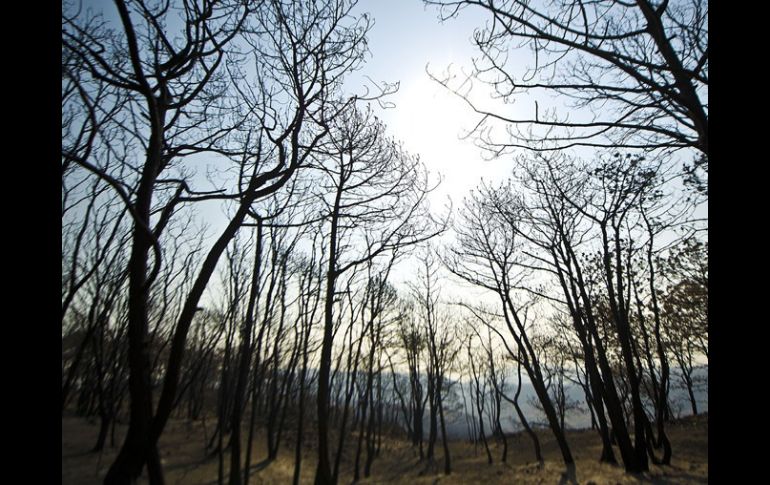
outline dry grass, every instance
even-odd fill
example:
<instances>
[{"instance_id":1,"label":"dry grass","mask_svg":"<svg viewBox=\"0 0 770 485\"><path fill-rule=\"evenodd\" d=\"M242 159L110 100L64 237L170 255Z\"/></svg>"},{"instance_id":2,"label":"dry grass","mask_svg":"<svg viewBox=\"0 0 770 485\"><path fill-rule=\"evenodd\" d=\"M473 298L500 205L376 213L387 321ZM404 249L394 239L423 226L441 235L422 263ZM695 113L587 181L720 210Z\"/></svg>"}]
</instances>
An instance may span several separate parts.
<instances>
[{"instance_id":1,"label":"dry grass","mask_svg":"<svg viewBox=\"0 0 770 485\"><path fill-rule=\"evenodd\" d=\"M450 442L453 474L443 475L443 461L440 444L437 448L437 461L431 465L419 460L416 451L405 442L390 440L384 443L381 455L373 464L372 476L359 483L456 484L570 484L591 485L644 484L699 484L708 482L708 416L685 419L668 427L674 453L671 466L663 467L651 465L649 472L635 476L624 473L623 467L599 464L600 442L594 431L576 431L568 433L568 440L576 462L575 470L569 473L560 460L557 445L548 432L540 433L545 461L542 467L535 462L529 438L521 434L509 437L508 463L499 463L502 447L493 447L494 464L488 465L483 447L459 441ZM171 420L160 444L167 484L217 484L218 459L204 455L204 430L201 422L192 424ZM74 417L64 417L62 421L62 484L100 484L118 449L107 448L102 454L88 452L97 438L98 424ZM293 452L286 447L275 461L268 463L263 461L266 454L263 436L256 436L250 484L290 484L293 474ZM303 452L302 483L312 483L315 469L314 451L310 447ZM350 483L352 478L353 449L343 457L340 483ZM118 437L122 437L123 428L119 428ZM227 478L228 463L226 458L225 473ZM210 421L207 432L213 432Z\"/></svg>"}]
</instances>

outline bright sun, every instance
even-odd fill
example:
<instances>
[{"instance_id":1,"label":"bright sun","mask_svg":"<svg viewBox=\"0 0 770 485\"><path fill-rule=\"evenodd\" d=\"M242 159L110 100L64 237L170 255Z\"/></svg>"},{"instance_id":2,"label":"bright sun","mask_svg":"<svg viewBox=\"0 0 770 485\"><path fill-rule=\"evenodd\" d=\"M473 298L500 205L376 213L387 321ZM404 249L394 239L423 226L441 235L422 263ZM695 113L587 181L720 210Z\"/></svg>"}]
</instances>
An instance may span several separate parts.
<instances>
[{"instance_id":1,"label":"bright sun","mask_svg":"<svg viewBox=\"0 0 770 485\"><path fill-rule=\"evenodd\" d=\"M461 129L469 118L469 110L458 98L450 93L443 87L430 79L424 74L402 85L402 90L399 94L396 109L394 130L398 131L398 136L410 145L421 148L435 147L453 145Z\"/></svg>"},{"instance_id":2,"label":"bright sun","mask_svg":"<svg viewBox=\"0 0 770 485\"><path fill-rule=\"evenodd\" d=\"M400 91L395 97L396 108L386 117L391 132L395 138L403 142L409 153L419 154L422 160L430 171L435 173L440 172L444 179L441 187L435 195L441 197L450 196L455 204L460 202L463 196L479 183L481 177L503 179L509 172L511 165L504 161L484 162L479 149L471 139L460 140L460 136L466 133L480 120L467 104L422 72L420 76L407 81L402 82Z\"/></svg>"}]
</instances>

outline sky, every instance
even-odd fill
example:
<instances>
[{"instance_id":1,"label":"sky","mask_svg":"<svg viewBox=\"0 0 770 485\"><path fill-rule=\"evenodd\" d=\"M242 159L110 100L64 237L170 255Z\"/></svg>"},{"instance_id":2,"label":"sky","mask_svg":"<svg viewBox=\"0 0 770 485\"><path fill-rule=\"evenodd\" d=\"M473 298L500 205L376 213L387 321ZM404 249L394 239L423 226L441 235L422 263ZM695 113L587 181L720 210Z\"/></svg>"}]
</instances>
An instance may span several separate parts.
<instances>
[{"instance_id":1,"label":"sky","mask_svg":"<svg viewBox=\"0 0 770 485\"><path fill-rule=\"evenodd\" d=\"M480 8L466 8L455 17L444 22L439 20L439 10L433 6L427 6L420 0L361 0L353 13L368 12L375 21L368 37L371 56L361 71L350 76L346 87L352 91L362 91L368 77L376 81L399 82L400 90L387 99L395 104L395 108L379 109L378 116L385 121L392 137L403 142L408 151L419 156L430 171L443 176L443 182L431 199L431 207L439 211L450 197L455 209L462 205L462 198L482 180L502 181L510 175L513 168L513 155L487 161L480 148L475 146L472 138L462 138L480 119L462 100L429 77L427 70L439 76L450 67L457 84L471 71L472 59L479 54L472 42L473 30L485 26L488 16ZM503 107L498 100L492 100L487 86L476 83L473 87L473 100L484 106L495 106L498 112L534 112L535 98L517 97L513 105ZM509 51L509 65L521 70L533 62L530 53L522 49ZM407 263L398 268L394 275L397 281L413 278ZM589 148L575 151L578 156L589 157L594 153ZM708 218L708 207L705 203L698 211L698 217ZM680 154L688 161L693 155L685 151ZM539 99L541 106L554 100ZM569 113L573 120L580 113Z\"/></svg>"},{"instance_id":2,"label":"sky","mask_svg":"<svg viewBox=\"0 0 770 485\"><path fill-rule=\"evenodd\" d=\"M456 76L452 85L460 84L464 73L471 73L472 59L480 55L472 42L474 29L485 27L490 16L480 8L464 8L453 18L441 23L438 7L426 6L422 0L360 0L353 14L368 12L374 19L374 25L368 35L371 56L361 71L350 76L346 87L353 92L362 92L367 77L380 81L401 83L399 91L387 99L397 106L379 111L378 115L387 123L391 135L404 143L409 151L420 156L429 169L443 174L445 180L437 198L450 196L457 207L463 195L478 184L481 178L501 180L509 175L513 167L512 155L486 161L480 148L476 147L472 139L460 139L481 119L467 104L429 77L427 70L439 76L449 68ZM499 113L533 115L536 99L542 109L545 104L557 107L562 115L568 113L563 98L529 92L526 96L517 96L511 104L503 105L500 100L492 99L489 87L476 81L471 96L475 103ZM517 76L534 63L534 58L527 49L511 49L507 66ZM592 148L572 149L573 154L587 158L595 153ZM568 114L573 121L590 114L571 109ZM691 162L692 152L685 150L676 155ZM704 206L703 215L708 216Z\"/></svg>"},{"instance_id":3,"label":"sky","mask_svg":"<svg viewBox=\"0 0 770 485\"><path fill-rule=\"evenodd\" d=\"M481 177L500 178L509 173L513 165L500 160L485 162L471 139L461 139L461 135L473 127L478 119L463 102L429 77L426 68L438 76L451 67L452 71L459 74L463 68L468 72L475 52L471 39L474 28L484 25L485 17L472 10L463 11L461 17L440 23L437 8L425 6L421 0L361 0L354 12L369 12L375 20L369 35L371 57L361 71L350 77L347 85L352 91L360 90L366 81L365 75L376 81L400 82L400 90L388 99L395 104L394 108L379 110L378 115L387 123L391 136L403 142L408 151L419 156L431 172L443 174L443 184L433 197L433 205L438 205L450 195L455 205L460 204L462 195L478 184Z\"/></svg>"},{"instance_id":4,"label":"sky","mask_svg":"<svg viewBox=\"0 0 770 485\"><path fill-rule=\"evenodd\" d=\"M440 24L438 8L425 6L422 0L360 0L352 12L355 17L368 12L374 22L368 36L370 54L361 70L348 76L346 87L348 94L364 94L367 85L371 88L370 78L376 82L400 83L399 91L387 99L396 107L384 110L375 105L376 114L388 125L390 135L402 143L411 154L419 154L421 159L434 174L442 173L445 181L432 199L439 205L449 194L457 205L462 193L476 185L481 176L496 177L509 173L511 166L501 161L483 163L479 151L470 140L460 140L458 136L478 121L464 104L444 88L428 77L426 66L438 75L450 66L457 72L463 66L468 72L475 50L470 41L474 28L484 25L485 17L474 9L465 9L460 17ZM117 21L116 7L109 0L84 0L84 6L103 13L110 22Z\"/></svg>"},{"instance_id":5,"label":"sky","mask_svg":"<svg viewBox=\"0 0 770 485\"><path fill-rule=\"evenodd\" d=\"M346 87L350 94L362 94L371 83L369 79L379 82L400 83L400 90L386 99L396 107L388 109L375 108L376 113L388 126L389 135L402 143L410 153L418 155L431 172L443 175L443 183L432 199L432 205L439 209L450 196L456 208L461 204L463 196L483 178L500 181L509 174L514 165L510 156L489 161L484 159L482 152L471 139L461 139L480 119L462 100L428 77L427 69L439 76L449 68L461 80L462 72L471 72L471 59L479 54L472 43L473 31L487 24L488 16L481 8L465 8L455 17L444 22L439 21L439 9L434 6L426 6L422 0L359 0L352 13L355 17L368 12L374 22L368 36L370 55L361 70L348 76ZM490 100L488 86L475 83L474 99L501 112L533 113L535 98L518 97L513 106L501 107L499 102ZM116 8L109 0L84 0L84 5L103 12L110 21L116 21ZM510 64L522 69L534 61L528 51L518 49L510 52Z\"/></svg>"},{"instance_id":6,"label":"sky","mask_svg":"<svg viewBox=\"0 0 770 485\"><path fill-rule=\"evenodd\" d=\"M390 135L402 143L409 153L417 154L434 175L441 174L443 182L431 199L432 207L440 211L449 198L456 209L462 204L462 198L483 179L501 181L509 175L513 167L513 157L486 161L472 139L465 139L461 137L480 120L463 102L429 77L427 70L439 75L451 67L453 73L470 72L473 57L479 55L471 41L474 29L485 26L486 16L478 9L465 9L457 17L441 23L437 7L425 6L422 0L360 0L353 14L369 13L374 21L368 36L370 55L361 70L349 76L346 87L351 93L363 93L372 80L378 82L399 83L399 90L387 99L394 107L387 109L373 106L378 116L386 123ZM482 293L456 281L445 281L445 298L449 300L461 294L464 300L477 302ZM417 275L412 261L406 260L393 273L396 284L400 286ZM217 234L225 222L220 209L211 203L208 220L211 234ZM111 2L91 0L85 4L104 8L108 18L113 17L115 9ZM512 61L522 66L531 62L526 52L512 52ZM517 109L534 110L534 99L519 99ZM210 287L218 287L218 276L213 276ZM485 95L484 86L475 85L478 94ZM701 211L707 217L707 206Z\"/></svg>"},{"instance_id":7,"label":"sky","mask_svg":"<svg viewBox=\"0 0 770 485\"><path fill-rule=\"evenodd\" d=\"M488 17L481 9L466 8L456 17L444 22L439 21L439 10L433 6L426 6L422 0L360 0L352 12L356 16L367 13L373 18L373 25L368 35L370 55L360 70L348 76L346 88L351 93L363 94L372 82L399 83L399 90L386 100L396 106L385 110L374 104L375 113L387 124L389 134L411 153L419 156L434 176L442 175L443 182L430 199L432 209L440 212L450 199L454 208L461 206L463 197L483 179L502 182L513 169L513 156L490 160L484 159L481 149L475 146L472 138L462 138L480 119L456 96L428 76L427 69L439 76L448 69L459 76L471 71L472 58L479 55L472 43L473 30L485 26ZM211 234L217 234L224 224L221 209L214 204L204 210ZM107 18L114 18L115 8L111 1L86 0L85 4L106 12ZM510 53L513 65L523 67L532 62L528 52L516 49ZM412 266L407 261L394 271L396 282L414 278ZM518 98L512 110L534 111L534 99ZM474 87L475 99L486 98L484 104L489 106L488 88L477 83ZM707 207L703 211L707 217Z\"/></svg>"},{"instance_id":8,"label":"sky","mask_svg":"<svg viewBox=\"0 0 770 485\"><path fill-rule=\"evenodd\" d=\"M472 139L462 137L480 120L464 102L429 77L427 70L439 77L449 69L454 73L470 72L473 56L477 54L471 39L475 28L484 25L485 16L474 10L463 11L461 17L440 22L438 8L424 5L421 0L361 0L353 12L357 14L367 12L375 20L367 38L371 55L362 69L348 78L346 88L353 92L363 92L370 79L376 82L399 83L399 90L387 99L396 106L386 109L373 105L378 116L386 123L390 136L401 142L408 152L419 156L433 177L441 176L441 184L429 199L432 210L442 213L450 203L455 210L462 204L462 198L484 178L488 180L503 180L513 168L511 160L486 161ZM395 284L400 287L416 277L415 259L406 259L394 268L392 275ZM460 291L481 298L482 292L453 279L451 283L445 279L443 296L447 299L455 299Z\"/></svg>"},{"instance_id":9,"label":"sky","mask_svg":"<svg viewBox=\"0 0 770 485\"><path fill-rule=\"evenodd\" d=\"M471 39L474 29L484 25L485 17L474 10L467 10L458 18L441 24L438 8L425 6L422 0L360 0L352 12L356 17L367 12L372 19L372 27L368 35L370 53L361 69L348 75L345 94L362 94L376 82L399 83L400 89L386 100L395 107L383 110L374 102L373 107L377 115L388 127L388 134L413 155L419 155L434 178L441 175L442 183L430 198L431 208L441 212L450 200L455 208L461 204L463 195L478 184L481 177L498 180L504 178L512 167L511 163L499 160L489 162L482 159L480 151L470 139L460 139L460 135L472 127L478 120L463 102L428 77L427 68L438 75L450 67L456 72L463 68L468 72L475 52ZM196 208L208 227L212 240L226 225L222 207L216 203L204 203ZM103 14L109 22L118 22L116 8L110 0L85 0L83 5ZM413 278L411 263L406 261L393 272L396 280L405 281ZM190 159L185 166L195 167L199 174L204 174L210 161Z\"/></svg>"}]
</instances>

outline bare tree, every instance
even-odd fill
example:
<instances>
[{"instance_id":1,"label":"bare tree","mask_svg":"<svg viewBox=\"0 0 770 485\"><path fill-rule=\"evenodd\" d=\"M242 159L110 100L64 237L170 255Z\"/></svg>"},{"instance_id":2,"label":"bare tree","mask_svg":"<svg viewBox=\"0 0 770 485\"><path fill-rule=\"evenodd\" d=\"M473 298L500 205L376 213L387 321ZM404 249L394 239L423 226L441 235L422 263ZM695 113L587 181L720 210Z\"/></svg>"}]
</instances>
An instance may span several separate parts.
<instances>
[{"instance_id":1,"label":"bare tree","mask_svg":"<svg viewBox=\"0 0 770 485\"><path fill-rule=\"evenodd\" d=\"M547 184L534 176L535 183L529 186L535 195L535 200L527 211L520 211L523 201L511 191L511 187L487 192L501 214L506 214L520 222L528 220L527 229L519 232L534 248L541 248L545 255L536 259L538 270L545 274L551 274L556 278L561 297L552 300L555 304L566 306L581 347L591 389L591 394L603 444L600 461L615 463L609 428L604 416L605 407L615 428L623 455L628 453L631 445L626 439L625 422L605 350L608 332L601 333L592 290L595 279L591 279L585 266L585 258L578 248L588 239L583 228L580 213L568 204L557 190L553 190L554 184L563 183L546 177ZM567 172L564 180L569 180L573 172ZM525 177L522 182L526 186L529 179Z\"/></svg>"},{"instance_id":2,"label":"bare tree","mask_svg":"<svg viewBox=\"0 0 770 485\"><path fill-rule=\"evenodd\" d=\"M602 423L600 397L608 414L627 470L647 469L647 452L653 460L658 461L649 445L664 447L663 463L671 457L664 430L668 373L657 294L660 286L654 255L666 246L659 243L661 233L692 224L688 217L692 208L686 200L682 202L665 194L665 160L648 160L636 155L600 156L588 164L562 157L533 156L531 164L524 163L520 180L535 197L528 202L516 201L512 207L525 205L529 220L520 234L532 244L538 270L555 277L561 290L557 302L568 310L581 346L604 446L602 458L611 460L607 431ZM655 438L641 395L647 377L651 385L651 393L658 430ZM624 417L623 401L626 396L632 409L635 443L631 444ZM628 384L627 393L618 392L615 382ZM504 212L512 213L510 209L504 209L503 196L494 203ZM624 368L618 375L612 360Z\"/></svg>"},{"instance_id":3,"label":"bare tree","mask_svg":"<svg viewBox=\"0 0 770 485\"><path fill-rule=\"evenodd\" d=\"M488 309L462 303L463 307L470 311L474 318L481 323L490 331L495 333L500 339L509 359L516 362L517 372L516 390L512 398L505 391L505 365L500 367L499 377L491 380L497 394L513 406L517 414L519 422L532 441L536 460L542 465L543 461L542 451L539 438L530 425L519 403L519 399L522 388L521 374L522 366L522 350L514 345L515 350L508 344L508 340L497 328L495 320L499 321L503 317ZM524 322L527 318L527 308L524 308ZM491 348L491 341L486 350Z\"/></svg>"},{"instance_id":4,"label":"bare tree","mask_svg":"<svg viewBox=\"0 0 770 485\"><path fill-rule=\"evenodd\" d=\"M491 17L485 27L475 30L474 43L482 55L471 76L491 86L497 98L507 103L542 94L557 94L571 102L572 113L558 115L555 108L538 109L537 103L531 116L510 116L499 110L489 111L464 98L482 118L476 129L481 131L484 146L497 153L513 148L536 150L556 150L576 146L632 148L695 148L708 158L708 6L705 0L620 1L616 0L589 2L570 0L531 2L520 0L426 0L426 4L439 6L442 21L456 16L465 7L482 9ZM509 57L511 48L526 48L533 54L533 61L520 74ZM493 140L482 128L489 119L506 124L508 140ZM436 80L459 93L448 77Z\"/></svg>"},{"instance_id":5,"label":"bare tree","mask_svg":"<svg viewBox=\"0 0 770 485\"><path fill-rule=\"evenodd\" d=\"M117 180L100 164L72 153L64 153L65 157L108 182L130 210L133 221L131 252L129 263L129 320L128 327L131 409L130 425L124 446L105 480L109 483L127 483L136 477L147 461L152 483L164 483L156 446L151 431L153 417L150 376L150 361L146 344L148 325L148 292L160 269L161 259L158 238L169 218L176 202L165 207L155 229L151 228L152 203L159 176L175 155L168 145L175 136L182 137L190 129L179 121L183 113L196 104L199 95L210 82L216 68L224 57L224 47L238 31L248 11L237 6L224 6L224 20L207 20L212 14L210 5L200 10L198 5L186 5L187 20L181 43L174 39L170 41L162 25L169 9L144 3L128 4L122 0L116 2L122 36L102 25L95 25L91 18L82 23L75 13L65 12L63 17L62 40L64 49L83 66L83 72L89 76L131 95L135 114L146 116L146 135L134 132L146 151L144 162L137 164L138 179L135 190L126 191L126 181ZM151 250L156 262L148 273ZM185 186L180 184L177 199ZM129 193L134 193L134 201L129 200Z\"/></svg>"},{"instance_id":6,"label":"bare tree","mask_svg":"<svg viewBox=\"0 0 770 485\"><path fill-rule=\"evenodd\" d=\"M124 316L126 301L124 297L125 283L124 263L125 259L125 243L103 264L98 266L89 281L83 285L78 297L72 306L72 323L63 336L77 342L77 347L70 362L63 388L62 411L67 403L67 398L76 391L78 395L77 413L88 415L98 414L100 422L99 433L92 451L99 452L104 448L110 427L114 423L126 382L126 363L123 345L125 337L126 323Z\"/></svg>"},{"instance_id":7,"label":"bare tree","mask_svg":"<svg viewBox=\"0 0 770 485\"><path fill-rule=\"evenodd\" d=\"M85 350L99 326L105 322L104 317L93 318L95 308L80 310L88 315L86 328L79 328L72 325L68 318L68 311L73 304L98 305L108 304L97 314L111 314L113 304L120 295L112 293L121 291L127 275L124 270L127 241L126 228L122 221L126 211L115 213L115 206L103 198L98 182L94 182L89 191L85 209L81 220L72 220L63 225L64 236L62 242L62 332L63 336L70 335L74 332L83 332L71 358L67 358L63 364L67 365L62 374L62 412L64 412L75 377L78 373ZM90 293L77 299L80 291L87 287L92 278L97 281ZM104 294L112 294L105 299ZM83 320L76 317L74 321Z\"/></svg>"},{"instance_id":8,"label":"bare tree","mask_svg":"<svg viewBox=\"0 0 770 485\"><path fill-rule=\"evenodd\" d=\"M492 293L499 301L503 319L507 330L506 334L513 339L520 352L508 351L510 356L518 356L532 383L558 444L565 464L572 466L574 462L555 409L548 393L538 354L532 343L532 328L528 329L525 314L529 304L519 299L527 293L521 290L530 274L532 264L516 228L521 223L498 209L483 189L466 199L459 222L455 227L458 236L456 245L450 249L445 261L451 272L463 279Z\"/></svg>"},{"instance_id":9,"label":"bare tree","mask_svg":"<svg viewBox=\"0 0 770 485\"><path fill-rule=\"evenodd\" d=\"M383 125L373 117L372 112L349 109L335 126L328 145L316 154L317 168L321 175L317 188L319 199L325 207L324 214L329 225L328 240L327 272L325 290L324 329L319 372L318 401L319 456L316 483L336 483L337 477L333 472L329 460L329 408L334 320L334 303L337 298L337 280L349 271L353 271L370 261L431 238L442 231L444 227L436 227L426 209L424 201L431 188L428 184L427 174L417 158L407 155L394 143L385 138Z\"/></svg>"},{"instance_id":10,"label":"bare tree","mask_svg":"<svg viewBox=\"0 0 770 485\"><path fill-rule=\"evenodd\" d=\"M96 100L99 86L105 84L127 97L121 116L122 126L134 149L124 162L131 167L125 173L92 156L77 143L65 148L63 158L67 164L75 164L107 182L128 209L133 222L129 276L129 353L131 412L129 431L124 446L106 479L107 483L126 483L137 476L147 461L151 483L163 483L156 444L177 399L180 368L186 337L199 300L220 257L255 202L283 188L327 131L324 126L335 114L326 106L342 83L342 77L359 63L364 49L363 38L366 29L361 24L344 25L351 7L340 2L318 2L306 6L274 1L268 4L185 2L177 9L167 3L116 1L119 23L113 26L69 8L64 12L62 30L64 56L80 71L70 77L79 89L93 94L82 99ZM237 200L236 211L205 257L174 328L163 387L155 413L152 408L150 377L152 370L146 342L148 327L148 293L162 265L160 237L179 205L207 199ZM190 171L181 163L194 154L235 162L238 174L234 189L194 190ZM247 60L240 48L245 40L254 47L257 82L248 84L242 67ZM101 103L100 113L109 113L118 102L110 98Z\"/></svg>"},{"instance_id":11,"label":"bare tree","mask_svg":"<svg viewBox=\"0 0 770 485\"><path fill-rule=\"evenodd\" d=\"M250 279L253 283L253 270L250 277L247 256L248 252L242 247L243 242L240 237L236 237L232 242L231 246L226 249L226 265L222 272L222 277L225 281L222 325L225 331L224 347L221 360L218 406L218 418L217 431L212 438L217 437L218 475L218 483L224 483L225 436L229 430L232 434L233 416L239 412L237 408L241 404L235 402L237 381L239 377L239 356L236 350L238 329L243 329L245 319L242 301L249 302L251 291ZM232 438L228 444L232 446Z\"/></svg>"},{"instance_id":12,"label":"bare tree","mask_svg":"<svg viewBox=\"0 0 770 485\"><path fill-rule=\"evenodd\" d=\"M662 259L661 264L670 284L661 297L661 317L665 323L665 332L666 350L671 354L679 369L680 384L687 392L693 414L699 414L695 394L697 378L694 372L700 359L708 359L708 244L693 238L684 240L682 244L672 250L668 257Z\"/></svg>"},{"instance_id":13,"label":"bare tree","mask_svg":"<svg viewBox=\"0 0 770 485\"><path fill-rule=\"evenodd\" d=\"M438 281L441 266L433 248L429 242L418 256L420 265L417 274L417 281L410 286L419 322L422 326L427 354L426 372L427 384L427 399L429 406L429 431L427 457L430 465L434 459L434 448L440 425L441 429L444 460L444 474L451 475L451 458L446 434L445 411L445 397L449 388L448 376L454 358L462 348L455 337L454 323L441 304L441 287Z\"/></svg>"},{"instance_id":14,"label":"bare tree","mask_svg":"<svg viewBox=\"0 0 770 485\"><path fill-rule=\"evenodd\" d=\"M367 329L368 346L364 371L366 377L362 390L359 390L358 399L360 410L360 426L354 466L354 482L360 478L359 468L362 445L366 436L366 458L364 468L364 477L369 478L371 471L371 466L375 456L374 452L375 424L377 410L382 406L381 399L376 399L375 386L375 380L380 378L382 365L381 358L384 340L384 336L388 331L397 298L396 290L387 281L396 255L393 254L382 270L374 274L371 264L367 265L367 283L362 312ZM375 359L377 363L375 368Z\"/></svg>"},{"instance_id":15,"label":"bare tree","mask_svg":"<svg viewBox=\"0 0 770 485\"><path fill-rule=\"evenodd\" d=\"M313 324L317 323L316 316L319 312L319 305L323 282L323 261L313 250L309 259L300 264L302 269L300 284L300 321L303 334L302 345L302 361L299 382L297 435L295 446L295 458L293 484L298 485L300 479L302 455L302 446L304 439L304 427L306 395L309 386L307 382L310 353L310 336ZM320 248L318 253L323 254L325 248Z\"/></svg>"},{"instance_id":16,"label":"bare tree","mask_svg":"<svg viewBox=\"0 0 770 485\"><path fill-rule=\"evenodd\" d=\"M406 424L411 433L412 446L418 447L420 461L425 457L423 446L423 425L426 400L422 381L422 356L425 346L425 340L424 329L418 323L414 309L414 303L411 299L402 303L402 315L398 328L399 347L403 352L409 374L409 416L412 420Z\"/></svg>"},{"instance_id":17,"label":"bare tree","mask_svg":"<svg viewBox=\"0 0 770 485\"><path fill-rule=\"evenodd\" d=\"M486 405L487 393L487 382L483 374L484 360L478 357L474 357L476 351L473 347L473 338L468 338L466 344L467 358L470 365L471 373L471 391L477 415L479 437L484 445L488 464L492 464L493 460L484 426L484 417Z\"/></svg>"}]
</instances>

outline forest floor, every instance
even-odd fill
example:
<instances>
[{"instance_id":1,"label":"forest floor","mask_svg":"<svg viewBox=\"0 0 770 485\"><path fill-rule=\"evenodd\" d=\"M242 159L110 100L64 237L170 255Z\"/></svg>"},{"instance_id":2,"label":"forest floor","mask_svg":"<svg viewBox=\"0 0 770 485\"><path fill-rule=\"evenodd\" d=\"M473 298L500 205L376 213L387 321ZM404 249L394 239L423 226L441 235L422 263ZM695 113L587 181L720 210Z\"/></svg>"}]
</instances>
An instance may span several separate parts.
<instances>
[{"instance_id":1,"label":"forest floor","mask_svg":"<svg viewBox=\"0 0 770 485\"><path fill-rule=\"evenodd\" d=\"M545 431L539 433L545 461L542 467L535 462L531 442L525 434L509 435L508 463L500 463L502 446L492 445L493 465L488 465L483 445L475 446L465 441L453 441L449 443L452 462L452 475L444 475L441 443L437 442L437 461L429 467L418 459L417 451L404 441L384 440L380 456L373 463L371 476L358 483L453 484L565 484L578 485L661 484L699 484L708 482L708 414L685 418L670 425L668 431L673 450L672 465L664 467L650 465L650 472L636 475L625 474L622 467L597 463L602 445L595 431L571 431L566 435L577 465L571 474L561 462L557 445L551 434ZM205 435L202 421L191 423L171 419L159 443L167 484L217 484L218 457L204 454L204 437L214 430L210 420ZM100 484L118 449L108 447L101 453L90 452L98 433L98 421L90 422L83 418L64 416L62 420L62 484ZM283 484L292 482L294 463L293 447L285 446L276 460L268 463L264 460L266 449L263 436L256 435L250 484ZM315 469L314 449L309 445L303 452L301 482L312 483ZM343 455L340 484L352 483L353 444L349 455ZM124 427L118 425L116 433L117 445L121 443ZM224 469L226 483L230 461L226 453ZM139 483L148 483L143 476Z\"/></svg>"}]
</instances>

